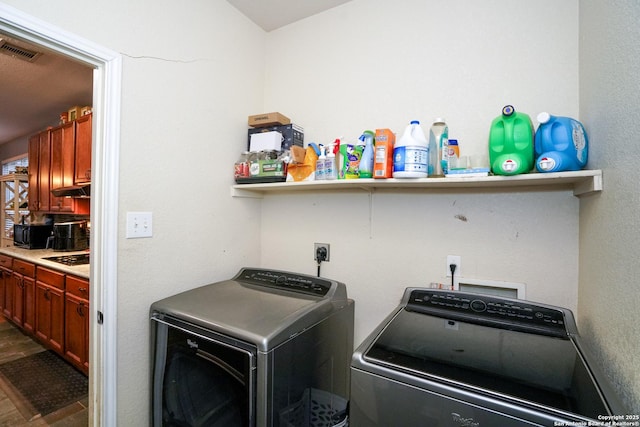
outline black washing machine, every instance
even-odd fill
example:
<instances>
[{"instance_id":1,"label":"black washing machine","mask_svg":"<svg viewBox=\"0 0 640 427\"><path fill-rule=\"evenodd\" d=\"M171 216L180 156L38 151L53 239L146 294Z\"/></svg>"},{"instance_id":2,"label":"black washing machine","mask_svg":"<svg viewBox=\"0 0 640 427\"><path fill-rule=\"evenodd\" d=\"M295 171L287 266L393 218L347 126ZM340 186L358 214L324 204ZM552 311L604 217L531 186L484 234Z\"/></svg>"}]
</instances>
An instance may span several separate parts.
<instances>
[{"instance_id":1,"label":"black washing machine","mask_svg":"<svg viewBox=\"0 0 640 427\"><path fill-rule=\"evenodd\" d=\"M571 312L566 309L525 301L485 295L417 288L407 288L400 304L355 351L352 361L350 424L355 427L395 426L412 427L453 427L457 426L486 427L555 426L596 425L611 416L627 414L605 378L593 363L582 344Z\"/></svg>"},{"instance_id":2,"label":"black washing machine","mask_svg":"<svg viewBox=\"0 0 640 427\"><path fill-rule=\"evenodd\" d=\"M244 267L234 278L200 287L153 303L150 310L151 338L152 425L156 426L293 427L346 425L350 384L349 364L353 348L354 302L347 298L345 285L336 281L288 272Z\"/></svg>"}]
</instances>

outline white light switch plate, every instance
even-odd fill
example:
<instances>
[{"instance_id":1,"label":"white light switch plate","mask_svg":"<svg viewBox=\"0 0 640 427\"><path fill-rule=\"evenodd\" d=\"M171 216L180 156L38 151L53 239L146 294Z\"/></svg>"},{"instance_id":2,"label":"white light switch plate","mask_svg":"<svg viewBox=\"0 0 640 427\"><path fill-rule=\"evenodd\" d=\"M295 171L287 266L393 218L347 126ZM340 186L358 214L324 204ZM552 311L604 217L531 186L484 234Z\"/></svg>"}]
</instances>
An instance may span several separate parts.
<instances>
[{"instance_id":1,"label":"white light switch plate","mask_svg":"<svg viewBox=\"0 0 640 427\"><path fill-rule=\"evenodd\" d=\"M152 212L127 212L126 231L126 238L135 238L152 237Z\"/></svg>"}]
</instances>

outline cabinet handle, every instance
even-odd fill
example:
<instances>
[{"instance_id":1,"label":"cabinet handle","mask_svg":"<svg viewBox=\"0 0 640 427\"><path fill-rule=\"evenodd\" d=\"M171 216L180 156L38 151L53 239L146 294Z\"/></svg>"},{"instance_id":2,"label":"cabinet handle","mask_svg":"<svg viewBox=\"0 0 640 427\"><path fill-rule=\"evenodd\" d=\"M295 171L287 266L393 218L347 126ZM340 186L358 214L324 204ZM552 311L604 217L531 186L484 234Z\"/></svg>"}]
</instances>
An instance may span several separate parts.
<instances>
[{"instance_id":1,"label":"cabinet handle","mask_svg":"<svg viewBox=\"0 0 640 427\"><path fill-rule=\"evenodd\" d=\"M24 289L24 283L22 279L20 279L17 281L17 285L21 288Z\"/></svg>"},{"instance_id":2,"label":"cabinet handle","mask_svg":"<svg viewBox=\"0 0 640 427\"><path fill-rule=\"evenodd\" d=\"M80 292L86 293L87 292L87 288L85 287L79 287L78 290Z\"/></svg>"},{"instance_id":3,"label":"cabinet handle","mask_svg":"<svg viewBox=\"0 0 640 427\"><path fill-rule=\"evenodd\" d=\"M51 300L50 291L51 290L47 289L45 290L45 294L44 296L46 300Z\"/></svg>"},{"instance_id":4,"label":"cabinet handle","mask_svg":"<svg viewBox=\"0 0 640 427\"><path fill-rule=\"evenodd\" d=\"M85 315L83 310L84 304L85 303L79 303L79 304L76 309L77 312L79 316L84 317Z\"/></svg>"}]
</instances>

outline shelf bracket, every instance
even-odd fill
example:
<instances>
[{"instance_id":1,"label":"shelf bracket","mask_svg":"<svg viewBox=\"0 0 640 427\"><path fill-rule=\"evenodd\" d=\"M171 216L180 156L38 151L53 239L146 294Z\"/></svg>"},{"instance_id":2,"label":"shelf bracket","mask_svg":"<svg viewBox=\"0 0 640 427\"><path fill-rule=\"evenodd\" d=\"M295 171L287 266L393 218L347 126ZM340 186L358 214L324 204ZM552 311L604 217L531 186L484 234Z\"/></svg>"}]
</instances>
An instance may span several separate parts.
<instances>
[{"instance_id":1,"label":"shelf bracket","mask_svg":"<svg viewBox=\"0 0 640 427\"><path fill-rule=\"evenodd\" d=\"M578 197L592 194L603 190L603 183L602 174L598 174L591 177L580 182L576 182L574 189L574 196Z\"/></svg>"},{"instance_id":2,"label":"shelf bracket","mask_svg":"<svg viewBox=\"0 0 640 427\"><path fill-rule=\"evenodd\" d=\"M237 188L232 186L231 189L231 196L235 198L247 198L262 199L263 197L263 193L259 191L246 190Z\"/></svg>"}]
</instances>

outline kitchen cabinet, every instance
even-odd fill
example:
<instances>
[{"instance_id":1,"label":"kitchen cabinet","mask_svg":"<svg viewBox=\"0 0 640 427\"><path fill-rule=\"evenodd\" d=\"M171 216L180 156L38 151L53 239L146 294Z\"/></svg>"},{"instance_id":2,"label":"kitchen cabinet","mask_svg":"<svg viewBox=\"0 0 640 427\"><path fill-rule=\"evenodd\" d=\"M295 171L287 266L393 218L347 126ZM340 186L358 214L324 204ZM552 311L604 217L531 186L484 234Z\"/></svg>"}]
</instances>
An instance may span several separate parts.
<instances>
[{"instance_id":1,"label":"kitchen cabinet","mask_svg":"<svg viewBox=\"0 0 640 427\"><path fill-rule=\"evenodd\" d=\"M0 176L0 182L2 186L0 193L2 212L2 217L0 221L5 225L5 231L12 231L11 224L19 223L22 216L28 214L28 174L9 174ZM13 239L11 234L5 232L2 236L2 247L13 246Z\"/></svg>"},{"instance_id":2,"label":"kitchen cabinet","mask_svg":"<svg viewBox=\"0 0 640 427\"><path fill-rule=\"evenodd\" d=\"M33 335L35 320L35 264L14 258L13 263L13 271L11 279L11 284L13 295L13 312L11 318L15 324L22 328L26 332Z\"/></svg>"},{"instance_id":3,"label":"kitchen cabinet","mask_svg":"<svg viewBox=\"0 0 640 427\"><path fill-rule=\"evenodd\" d=\"M43 344L62 355L64 355L64 302L65 274L42 267L37 266L36 274L35 293L35 335Z\"/></svg>"},{"instance_id":4,"label":"kitchen cabinet","mask_svg":"<svg viewBox=\"0 0 640 427\"><path fill-rule=\"evenodd\" d=\"M65 358L86 374L88 374L89 362L89 280L67 275L66 282L65 307Z\"/></svg>"},{"instance_id":5,"label":"kitchen cabinet","mask_svg":"<svg viewBox=\"0 0 640 427\"><path fill-rule=\"evenodd\" d=\"M75 172L74 181L76 184L90 182L91 180L91 163L92 159L91 155L92 145L92 113L82 116L76 120L76 126L75 162Z\"/></svg>"},{"instance_id":6,"label":"kitchen cabinet","mask_svg":"<svg viewBox=\"0 0 640 427\"><path fill-rule=\"evenodd\" d=\"M12 270L12 258L5 255L0 254L0 313L4 314L5 317L10 319L12 316L12 305L13 295L11 286Z\"/></svg>"},{"instance_id":7,"label":"kitchen cabinet","mask_svg":"<svg viewBox=\"0 0 640 427\"><path fill-rule=\"evenodd\" d=\"M52 189L90 182L91 156L91 113L75 121L69 122L31 137L29 143L29 210L33 212L67 213L76 214L89 214L90 208L90 200L86 198L57 197L50 193Z\"/></svg>"},{"instance_id":8,"label":"kitchen cabinet","mask_svg":"<svg viewBox=\"0 0 640 427\"><path fill-rule=\"evenodd\" d=\"M28 206L30 211L49 211L50 185L50 165L51 159L50 146L50 130L47 130L30 137L28 147L29 171L29 188L28 195L29 201Z\"/></svg>"},{"instance_id":9,"label":"kitchen cabinet","mask_svg":"<svg viewBox=\"0 0 640 427\"><path fill-rule=\"evenodd\" d=\"M74 122L70 122L62 125L51 130L51 152L50 185L51 189L62 187L72 186L74 183L75 132L76 128ZM74 199L66 197L57 197L50 193L50 208L51 212L73 212L73 205Z\"/></svg>"}]
</instances>

